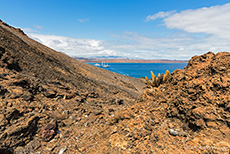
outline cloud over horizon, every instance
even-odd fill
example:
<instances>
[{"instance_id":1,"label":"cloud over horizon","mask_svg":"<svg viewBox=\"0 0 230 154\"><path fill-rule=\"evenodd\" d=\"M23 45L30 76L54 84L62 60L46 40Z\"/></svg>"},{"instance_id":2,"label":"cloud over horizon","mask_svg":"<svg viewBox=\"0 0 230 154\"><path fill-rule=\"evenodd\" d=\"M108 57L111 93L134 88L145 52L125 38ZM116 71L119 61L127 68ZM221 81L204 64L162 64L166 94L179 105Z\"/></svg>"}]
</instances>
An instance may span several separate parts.
<instances>
[{"instance_id":1,"label":"cloud over horizon","mask_svg":"<svg viewBox=\"0 0 230 154\"><path fill-rule=\"evenodd\" d=\"M161 18L163 22L162 26L170 31L165 35L155 36L146 36L135 32L129 31L124 32L121 34L116 34L112 35L112 39L110 40L83 39L52 35L48 35L36 34L28 28L28 35L32 38L58 51L62 51L71 56L76 57L116 56L132 58L149 59L180 59L182 60L189 59L193 56L203 54L209 51L216 53L218 52L229 51L230 47L230 3L226 3L228 4L202 8L185 10L180 12L171 11L165 12L160 12L146 17L147 21L155 20ZM169 30L173 29L173 31Z\"/></svg>"},{"instance_id":2,"label":"cloud over horizon","mask_svg":"<svg viewBox=\"0 0 230 154\"><path fill-rule=\"evenodd\" d=\"M172 13L163 17L164 26L165 26L169 29L174 29L183 30L181 31L172 38L174 38L166 44L170 43L172 48L176 45L181 46L178 50L171 51L179 54L191 55L194 53L202 54L203 52L210 51L216 52L225 51L229 51L230 47L230 33L228 33L230 30L230 3L222 5L218 5L210 7L205 7L197 9L191 9L182 11L178 13ZM146 17L146 20L155 20L157 16L158 16L160 12L151 16L152 18L149 16ZM184 39L180 36L178 34L182 34L187 35L188 40ZM182 40L179 42L173 41L177 38ZM180 53L177 51L182 51Z\"/></svg>"},{"instance_id":3,"label":"cloud over horizon","mask_svg":"<svg viewBox=\"0 0 230 154\"><path fill-rule=\"evenodd\" d=\"M46 35L30 33L28 35L35 40L41 43L58 51L60 51L64 52L69 55L73 57L84 57L97 56L112 55L116 56L117 53L115 51L108 49L106 49L103 45L103 41L99 40L89 39L82 39L66 37L62 36L50 35Z\"/></svg>"}]
</instances>

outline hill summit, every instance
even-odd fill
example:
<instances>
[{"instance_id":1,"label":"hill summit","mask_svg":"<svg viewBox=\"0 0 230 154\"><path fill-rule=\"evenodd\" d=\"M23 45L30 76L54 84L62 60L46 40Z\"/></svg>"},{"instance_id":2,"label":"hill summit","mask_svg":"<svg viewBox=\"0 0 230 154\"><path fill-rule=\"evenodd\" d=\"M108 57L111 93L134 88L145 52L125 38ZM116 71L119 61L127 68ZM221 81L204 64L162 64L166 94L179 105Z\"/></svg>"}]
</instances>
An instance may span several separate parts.
<instances>
[{"instance_id":1,"label":"hill summit","mask_svg":"<svg viewBox=\"0 0 230 154\"><path fill-rule=\"evenodd\" d=\"M118 74L89 65L74 59L62 53L53 50L31 39L21 30L10 26L0 20L0 129L0 153L73 153L199 153L229 153L230 147L230 65L230 53L224 52L215 54L210 52L200 56L194 56L184 70L176 70L170 74L169 80L158 87L143 90L144 84L137 79Z\"/></svg>"}]
</instances>

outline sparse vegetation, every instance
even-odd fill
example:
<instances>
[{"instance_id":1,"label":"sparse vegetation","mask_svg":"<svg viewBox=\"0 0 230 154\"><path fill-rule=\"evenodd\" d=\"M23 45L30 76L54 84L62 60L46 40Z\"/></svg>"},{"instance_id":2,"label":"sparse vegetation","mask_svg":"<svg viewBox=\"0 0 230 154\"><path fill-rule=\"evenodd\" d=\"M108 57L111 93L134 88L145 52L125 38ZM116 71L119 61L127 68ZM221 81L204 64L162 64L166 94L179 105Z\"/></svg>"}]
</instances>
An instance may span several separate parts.
<instances>
[{"instance_id":1,"label":"sparse vegetation","mask_svg":"<svg viewBox=\"0 0 230 154\"><path fill-rule=\"evenodd\" d=\"M144 79L143 78L141 79L144 84L145 82L146 86L143 88L148 88L157 87L161 84L166 82L168 80L170 73L170 71L168 70L166 70L165 74L161 73L161 74L159 73L157 78L151 70L151 73L152 79L148 79L147 75Z\"/></svg>"}]
</instances>

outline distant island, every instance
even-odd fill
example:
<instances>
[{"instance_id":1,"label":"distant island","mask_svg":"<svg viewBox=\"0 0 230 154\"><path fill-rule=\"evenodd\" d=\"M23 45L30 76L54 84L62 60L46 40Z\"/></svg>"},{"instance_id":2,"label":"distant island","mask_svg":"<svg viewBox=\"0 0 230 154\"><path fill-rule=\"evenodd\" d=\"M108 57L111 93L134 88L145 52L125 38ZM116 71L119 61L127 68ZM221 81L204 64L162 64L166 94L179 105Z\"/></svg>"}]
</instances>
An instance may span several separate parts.
<instances>
[{"instance_id":1,"label":"distant island","mask_svg":"<svg viewBox=\"0 0 230 154\"><path fill-rule=\"evenodd\" d=\"M74 58L84 62L95 63L102 63L100 62L109 63L188 63L188 60L176 60L160 59L151 59L147 60L141 59L137 59L121 58L108 58L110 59L106 58L86 58L78 57L74 57Z\"/></svg>"}]
</instances>

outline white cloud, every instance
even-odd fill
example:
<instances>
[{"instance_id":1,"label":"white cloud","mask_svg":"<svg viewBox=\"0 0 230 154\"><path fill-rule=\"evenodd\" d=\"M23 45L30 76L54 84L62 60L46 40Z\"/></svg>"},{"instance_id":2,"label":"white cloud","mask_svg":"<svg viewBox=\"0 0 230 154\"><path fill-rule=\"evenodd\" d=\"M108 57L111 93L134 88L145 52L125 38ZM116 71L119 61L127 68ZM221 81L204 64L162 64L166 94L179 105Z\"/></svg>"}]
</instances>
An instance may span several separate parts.
<instances>
[{"instance_id":1,"label":"white cloud","mask_svg":"<svg viewBox=\"0 0 230 154\"><path fill-rule=\"evenodd\" d=\"M153 20L157 18L164 18L163 20L165 28L172 29L179 29L179 31L173 31L166 36L160 35L162 37L154 36L149 37L132 32L125 32L119 35L113 35L113 41L107 41L91 39L82 39L51 35L34 34L27 28L28 35L34 39L58 51L62 51L71 56L85 57L102 56L120 56L132 58L137 58L154 59L158 58L165 59L188 59L195 55L203 54L209 51L217 52L224 51L229 51L230 47L230 4L229 4L215 6L207 8L207 7L191 10L186 10L176 13L173 11L158 13L152 16L147 17L146 20Z\"/></svg>"},{"instance_id":2,"label":"white cloud","mask_svg":"<svg viewBox=\"0 0 230 154\"><path fill-rule=\"evenodd\" d=\"M37 31L30 28L22 28L23 31L27 33L32 33L37 32Z\"/></svg>"},{"instance_id":3,"label":"white cloud","mask_svg":"<svg viewBox=\"0 0 230 154\"><path fill-rule=\"evenodd\" d=\"M161 11L155 14L151 15L150 15L146 17L146 21L154 20L160 18L164 18L169 16L173 14L174 12L175 14L175 11L171 11L163 12L165 11Z\"/></svg>"},{"instance_id":4,"label":"white cloud","mask_svg":"<svg viewBox=\"0 0 230 154\"><path fill-rule=\"evenodd\" d=\"M35 25L34 27L37 29L28 28L30 27L24 28L22 28L23 31L27 33L37 33L39 29L40 30L41 30L44 28L41 26Z\"/></svg>"},{"instance_id":5,"label":"white cloud","mask_svg":"<svg viewBox=\"0 0 230 154\"><path fill-rule=\"evenodd\" d=\"M76 19L80 22L83 23L89 21L89 19L88 18L84 18L82 19Z\"/></svg>"},{"instance_id":6,"label":"white cloud","mask_svg":"<svg viewBox=\"0 0 230 154\"><path fill-rule=\"evenodd\" d=\"M109 49L106 49L103 44L103 41L99 40L89 39L81 39L66 37L62 36L50 35L46 35L29 33L28 35L32 38L43 44L52 48L58 51L60 51L64 52L69 55L74 57L76 56L81 57L81 56L85 57L96 56L100 56L117 55L117 52L113 50Z\"/></svg>"},{"instance_id":7,"label":"white cloud","mask_svg":"<svg viewBox=\"0 0 230 154\"><path fill-rule=\"evenodd\" d=\"M207 51L203 49L205 48L199 49L199 47L204 44L202 42L201 45L196 46L197 40L191 36L185 34L179 33L166 37L148 37L135 33L129 32L127 34L127 32L120 36L116 36L120 39L129 40L133 43L123 43L117 44L112 48L125 52L130 53L129 55L130 57L134 57L148 59L189 59L192 55L197 54Z\"/></svg>"},{"instance_id":8,"label":"white cloud","mask_svg":"<svg viewBox=\"0 0 230 154\"><path fill-rule=\"evenodd\" d=\"M220 5L209 7L204 7L199 9L193 10L186 10L179 13L174 14L165 18L164 21L167 28L174 29L174 28L183 30L190 33L203 33L217 35L223 37L227 36L228 38L230 35L230 33L228 33L230 30L230 3L228 3L224 5Z\"/></svg>"},{"instance_id":9,"label":"white cloud","mask_svg":"<svg viewBox=\"0 0 230 154\"><path fill-rule=\"evenodd\" d=\"M163 18L164 26L169 29L176 29L183 30L169 37L155 38L142 38L142 36L138 36L135 38L146 41L141 43L142 45L150 47L152 45L153 50L159 49L159 55L163 57L169 56L181 59L182 58L188 58L194 55L198 54L202 54L208 51L218 52L223 51L229 51L230 47L230 10L230 3L223 5L218 5L210 7L205 7L197 9L191 9L182 11L178 13L174 13L174 11L160 12L151 16L147 16L146 20L150 21L159 18Z\"/></svg>"},{"instance_id":10,"label":"white cloud","mask_svg":"<svg viewBox=\"0 0 230 154\"><path fill-rule=\"evenodd\" d=\"M180 32L174 33L166 37L148 37L131 32L126 32L121 35L116 35L117 41L106 41L90 39L82 39L51 35L31 34L33 33L27 34L32 38L58 51L61 51L71 56L76 57L84 57L107 56L121 56L131 58L156 59L188 59L195 55L203 54L208 51L218 52L221 51L228 51L230 47L230 39L220 39L219 37L207 36L209 37L204 36L197 39L197 37L189 34Z\"/></svg>"},{"instance_id":11,"label":"white cloud","mask_svg":"<svg viewBox=\"0 0 230 154\"><path fill-rule=\"evenodd\" d=\"M205 37L201 37L198 39L195 37L189 34L181 33L182 32L166 37L160 37L162 38L156 37L147 37L134 34L131 36L135 43L135 45L129 47L129 49L136 50L136 52L141 51L145 53L146 54L139 54L140 57L145 58L157 58L178 59L188 59L195 55L198 55L203 54L208 51L218 52L221 51L229 51L230 47L230 39L224 39L226 40L221 39L218 37L211 36Z\"/></svg>"},{"instance_id":12,"label":"white cloud","mask_svg":"<svg viewBox=\"0 0 230 154\"><path fill-rule=\"evenodd\" d=\"M40 30L44 29L43 28L42 26L36 25L34 27Z\"/></svg>"}]
</instances>

